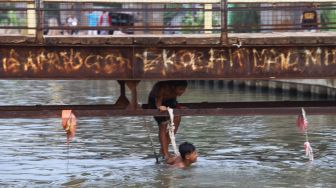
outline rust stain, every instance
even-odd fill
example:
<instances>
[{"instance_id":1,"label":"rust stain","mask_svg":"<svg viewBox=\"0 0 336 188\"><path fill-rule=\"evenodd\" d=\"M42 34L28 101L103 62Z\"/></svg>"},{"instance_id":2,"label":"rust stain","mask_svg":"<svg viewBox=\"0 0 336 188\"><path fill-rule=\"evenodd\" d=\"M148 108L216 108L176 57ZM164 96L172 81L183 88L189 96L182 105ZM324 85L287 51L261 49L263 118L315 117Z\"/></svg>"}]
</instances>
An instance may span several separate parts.
<instances>
[{"instance_id":1,"label":"rust stain","mask_svg":"<svg viewBox=\"0 0 336 188\"><path fill-rule=\"evenodd\" d=\"M100 48L86 47L16 47L8 48L0 47L0 56L2 64L0 67L0 78L68 78L79 79L102 78L114 79L179 78L189 79L198 78L267 78L272 76L283 78L296 78L335 77L336 71L336 47L272 47L218 48L205 47L201 48L143 48L139 47L135 48L112 48L104 47Z\"/></svg>"},{"instance_id":2,"label":"rust stain","mask_svg":"<svg viewBox=\"0 0 336 188\"><path fill-rule=\"evenodd\" d=\"M0 48L2 63L2 77L18 77L27 76L35 78L54 77L72 77L76 78L83 77L92 77L96 78L103 77L112 77L116 75L119 77L127 77L131 69L129 55L125 55L118 49L112 49L97 50L78 48L60 48L54 49L22 47L16 48L14 47L9 50L2 48Z\"/></svg>"},{"instance_id":3,"label":"rust stain","mask_svg":"<svg viewBox=\"0 0 336 188\"><path fill-rule=\"evenodd\" d=\"M284 77L314 77L335 76L336 71L332 70L327 67L334 66L336 62L336 49L331 47L313 47L309 48L291 47L284 48L280 47L275 47L271 48L226 48L180 49L163 49L159 50L143 49L136 51L136 65L143 64L143 68L137 67L138 72L142 70L141 74L146 75L156 75L159 73L163 76L172 77L175 75L182 75L191 78L200 78L204 77L215 78L228 78L232 77L241 78L239 77L247 78L275 76Z\"/></svg>"}]
</instances>

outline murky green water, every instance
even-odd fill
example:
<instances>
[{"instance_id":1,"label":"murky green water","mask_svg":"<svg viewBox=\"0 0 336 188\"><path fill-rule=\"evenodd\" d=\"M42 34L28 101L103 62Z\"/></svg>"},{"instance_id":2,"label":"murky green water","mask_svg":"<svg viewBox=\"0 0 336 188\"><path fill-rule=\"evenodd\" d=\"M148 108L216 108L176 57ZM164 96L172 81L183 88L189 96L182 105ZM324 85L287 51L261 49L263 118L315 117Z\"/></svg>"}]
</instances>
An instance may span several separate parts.
<instances>
[{"instance_id":1,"label":"murky green water","mask_svg":"<svg viewBox=\"0 0 336 188\"><path fill-rule=\"evenodd\" d=\"M184 117L179 131L176 138L178 144L184 141L189 141L195 144L200 155L199 160L195 165L187 169L178 169L161 164L156 166L143 117L79 118L76 138L69 147L65 144L66 138L59 119L0 119L0 187L7 187L192 187L336 187L336 169L335 156L336 152L335 133L336 116L308 116L309 124L309 136L315 155L315 160L310 163L304 155L303 144L305 138L297 131L295 123L297 116L250 116L236 117L232 116L218 117ZM99 104L114 103L119 93L118 85L113 81L0 81L0 105L29 104ZM218 101L293 100L302 99L302 96L295 97L273 93L269 94L265 92L215 86L211 89L207 86L191 84L186 93L179 101L183 102ZM153 83L147 82L142 82L139 87L140 102L145 102L148 91ZM151 133L158 151L157 127L151 117L146 117L146 121L151 125Z\"/></svg>"}]
</instances>

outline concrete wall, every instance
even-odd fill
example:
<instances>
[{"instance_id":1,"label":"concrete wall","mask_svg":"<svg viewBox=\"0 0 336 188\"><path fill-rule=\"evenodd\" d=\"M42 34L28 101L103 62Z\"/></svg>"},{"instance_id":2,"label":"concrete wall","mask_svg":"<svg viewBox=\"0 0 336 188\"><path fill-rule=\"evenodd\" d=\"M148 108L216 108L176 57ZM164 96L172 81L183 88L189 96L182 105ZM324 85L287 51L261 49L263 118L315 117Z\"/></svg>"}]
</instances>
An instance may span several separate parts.
<instances>
[{"instance_id":1,"label":"concrete wall","mask_svg":"<svg viewBox=\"0 0 336 188\"><path fill-rule=\"evenodd\" d=\"M293 92L297 92L306 94L311 95L318 95L322 97L327 97L329 98L336 97L336 80L332 79L303 79L297 80L293 79L295 80L275 80L247 81L248 86L249 85L253 85L254 84L258 87L265 87L276 90L281 90Z\"/></svg>"},{"instance_id":2,"label":"concrete wall","mask_svg":"<svg viewBox=\"0 0 336 188\"><path fill-rule=\"evenodd\" d=\"M317 86L323 86L327 87L336 88L336 79L294 79L290 80L278 80L281 82L295 83L306 84Z\"/></svg>"},{"instance_id":3,"label":"concrete wall","mask_svg":"<svg viewBox=\"0 0 336 188\"><path fill-rule=\"evenodd\" d=\"M256 90L273 93L295 96L302 96L309 97L313 99L332 99L336 97L336 80L314 79L316 80L203 80L191 81L191 83L196 84L200 86L207 86L210 88L216 88L225 89L226 87L234 89L234 88L242 90L249 89Z\"/></svg>"}]
</instances>

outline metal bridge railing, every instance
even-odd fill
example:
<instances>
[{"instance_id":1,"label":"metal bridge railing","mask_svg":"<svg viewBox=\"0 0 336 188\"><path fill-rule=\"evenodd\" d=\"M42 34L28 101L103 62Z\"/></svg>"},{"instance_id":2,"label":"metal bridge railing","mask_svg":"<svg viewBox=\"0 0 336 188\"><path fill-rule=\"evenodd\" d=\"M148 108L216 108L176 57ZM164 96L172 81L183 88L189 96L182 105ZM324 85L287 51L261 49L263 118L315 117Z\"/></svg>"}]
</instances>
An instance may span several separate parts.
<instances>
[{"instance_id":1,"label":"metal bridge railing","mask_svg":"<svg viewBox=\"0 0 336 188\"><path fill-rule=\"evenodd\" d=\"M317 3L309 0L292 2L287 0L272 0L268 1L264 0L203 0L186 0L182 1L172 0L122 0L39 0L35 1L29 0L18 0L6 1L0 0L0 35L7 35L11 34L20 35L110 35L139 34L167 34L171 35L182 34L235 33L272 32L319 31L317 32L332 31L336 31L336 1L322 0Z\"/></svg>"}]
</instances>

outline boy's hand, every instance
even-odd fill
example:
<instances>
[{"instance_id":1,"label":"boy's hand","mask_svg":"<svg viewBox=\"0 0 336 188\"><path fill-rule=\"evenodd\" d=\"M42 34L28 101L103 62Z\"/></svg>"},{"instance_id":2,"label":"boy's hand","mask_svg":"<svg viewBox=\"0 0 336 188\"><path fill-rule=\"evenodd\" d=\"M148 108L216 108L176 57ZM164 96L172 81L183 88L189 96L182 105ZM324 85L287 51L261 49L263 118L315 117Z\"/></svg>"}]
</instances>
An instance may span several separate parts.
<instances>
[{"instance_id":1,"label":"boy's hand","mask_svg":"<svg viewBox=\"0 0 336 188\"><path fill-rule=\"evenodd\" d=\"M187 107L185 106L183 106L179 104L177 104L176 107L178 109L187 109Z\"/></svg>"},{"instance_id":2,"label":"boy's hand","mask_svg":"<svg viewBox=\"0 0 336 188\"><path fill-rule=\"evenodd\" d=\"M160 106L159 109L159 111L164 112L162 111L167 111L167 107L165 106Z\"/></svg>"}]
</instances>

